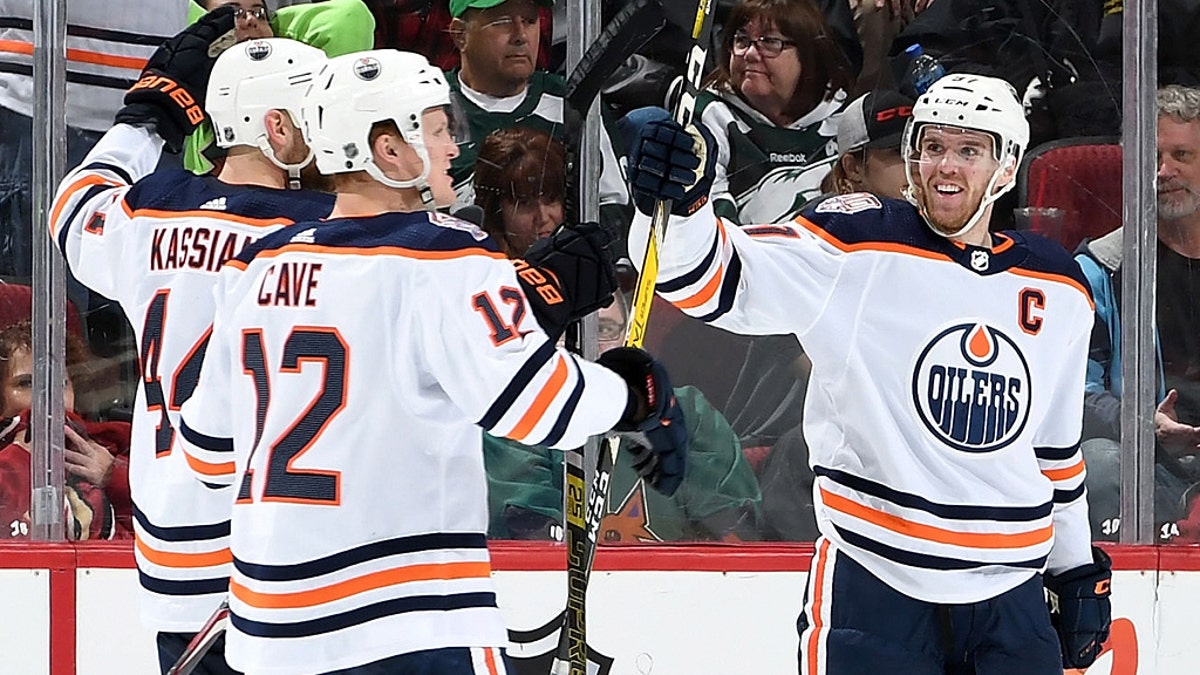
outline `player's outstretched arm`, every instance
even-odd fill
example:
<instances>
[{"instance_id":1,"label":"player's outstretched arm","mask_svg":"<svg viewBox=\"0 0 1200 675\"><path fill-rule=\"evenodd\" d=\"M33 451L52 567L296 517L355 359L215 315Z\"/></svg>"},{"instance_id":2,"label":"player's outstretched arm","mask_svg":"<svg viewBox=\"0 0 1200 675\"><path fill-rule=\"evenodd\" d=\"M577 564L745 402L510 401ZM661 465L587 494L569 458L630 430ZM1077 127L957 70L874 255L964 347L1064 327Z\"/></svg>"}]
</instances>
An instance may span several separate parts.
<instances>
[{"instance_id":1,"label":"player's outstretched arm","mask_svg":"<svg viewBox=\"0 0 1200 675\"><path fill-rule=\"evenodd\" d=\"M630 254L636 264L643 259L651 221L648 211L657 201L670 201L671 214L658 255L657 293L687 314L731 331L747 334L803 333L819 318L834 290L846 256L797 223L739 227L716 218L709 194L715 170L712 136L704 126L681 127L661 109L645 108L631 112L621 123L630 142L628 178L637 209L629 232Z\"/></svg>"}]
</instances>

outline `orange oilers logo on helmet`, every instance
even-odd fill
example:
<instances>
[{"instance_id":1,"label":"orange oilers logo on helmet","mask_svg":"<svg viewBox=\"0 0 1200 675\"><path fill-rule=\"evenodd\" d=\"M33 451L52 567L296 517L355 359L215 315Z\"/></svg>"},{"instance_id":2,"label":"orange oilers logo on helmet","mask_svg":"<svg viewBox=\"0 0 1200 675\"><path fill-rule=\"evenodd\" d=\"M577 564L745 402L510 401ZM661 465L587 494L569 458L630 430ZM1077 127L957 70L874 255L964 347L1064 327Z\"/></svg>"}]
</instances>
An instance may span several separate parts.
<instances>
[{"instance_id":1,"label":"orange oilers logo on helmet","mask_svg":"<svg viewBox=\"0 0 1200 675\"><path fill-rule=\"evenodd\" d=\"M365 81L370 81L376 79L380 74L382 70L381 63L373 57L362 57L356 61L353 67L353 71L357 77Z\"/></svg>"},{"instance_id":2,"label":"orange oilers logo on helmet","mask_svg":"<svg viewBox=\"0 0 1200 675\"><path fill-rule=\"evenodd\" d=\"M272 51L271 44L264 40L253 40L247 43L246 49L246 53L249 58L254 61L262 61L269 57Z\"/></svg>"},{"instance_id":3,"label":"orange oilers logo on helmet","mask_svg":"<svg viewBox=\"0 0 1200 675\"><path fill-rule=\"evenodd\" d=\"M1000 330L983 324L965 323L945 329L931 339L917 360L913 375L912 387L913 401L926 428L945 444L965 452L991 452L1007 446L1020 435L1029 417L1031 388L1029 367L1017 344Z\"/></svg>"}]
</instances>

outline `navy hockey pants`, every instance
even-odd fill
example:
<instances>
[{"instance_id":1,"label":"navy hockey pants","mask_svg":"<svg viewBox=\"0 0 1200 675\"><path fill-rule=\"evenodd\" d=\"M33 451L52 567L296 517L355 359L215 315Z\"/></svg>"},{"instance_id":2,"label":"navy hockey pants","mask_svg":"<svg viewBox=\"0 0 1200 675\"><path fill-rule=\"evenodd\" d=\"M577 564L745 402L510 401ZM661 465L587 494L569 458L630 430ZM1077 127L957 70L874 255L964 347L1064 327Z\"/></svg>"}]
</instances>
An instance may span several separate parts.
<instances>
[{"instance_id":1,"label":"navy hockey pants","mask_svg":"<svg viewBox=\"0 0 1200 675\"><path fill-rule=\"evenodd\" d=\"M829 543L823 567L814 559L797 628L800 635L799 668L800 675L864 675L880 673L904 675L1063 675L1059 639L1051 624L1040 575L993 599L967 604L946 605L915 600L892 589ZM827 541L817 540L818 556Z\"/></svg>"}]
</instances>

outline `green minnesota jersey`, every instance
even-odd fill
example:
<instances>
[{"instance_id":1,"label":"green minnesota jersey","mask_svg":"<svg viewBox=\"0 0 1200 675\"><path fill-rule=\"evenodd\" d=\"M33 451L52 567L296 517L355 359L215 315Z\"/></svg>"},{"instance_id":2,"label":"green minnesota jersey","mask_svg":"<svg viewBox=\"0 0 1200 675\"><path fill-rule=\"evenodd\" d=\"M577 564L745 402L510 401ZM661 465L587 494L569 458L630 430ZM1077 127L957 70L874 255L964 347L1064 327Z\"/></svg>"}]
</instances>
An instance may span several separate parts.
<instances>
[{"instance_id":1,"label":"green minnesota jersey","mask_svg":"<svg viewBox=\"0 0 1200 675\"><path fill-rule=\"evenodd\" d=\"M764 224L790 221L798 214L804 204L821 193L820 185L837 159L836 136L840 110L846 98L842 91L787 127L777 126L734 94L708 89L697 98L697 117L716 139L717 165L712 192L715 211L721 217L739 224Z\"/></svg>"},{"instance_id":2,"label":"green minnesota jersey","mask_svg":"<svg viewBox=\"0 0 1200 675\"><path fill-rule=\"evenodd\" d=\"M599 533L602 543L642 543L662 541L698 541L756 537L762 496L755 476L729 423L712 407L697 388L686 386L675 389L689 431L688 463L684 481L674 495L668 498L645 484L634 471L629 453L623 443L611 480L608 506ZM517 537L513 523L525 514L538 514L547 522L562 523L563 502L563 451L527 445L483 433L483 447L489 487L489 537L498 538Z\"/></svg>"},{"instance_id":3,"label":"green minnesota jersey","mask_svg":"<svg viewBox=\"0 0 1200 675\"><path fill-rule=\"evenodd\" d=\"M474 203L475 193L473 183L475 172L474 168L479 148L485 138L493 131L515 127L529 128L542 131L561 142L565 140L564 109L565 81L562 77L543 71L535 71L524 93L515 97L496 98L474 91L462 84L457 70L447 74L452 92L456 93L469 124L470 137L468 142L459 146L460 154L452 163L451 172L457 196L453 210ZM600 205L625 207L629 202L623 174L618 162L610 133L601 134L602 166L600 188Z\"/></svg>"}]
</instances>

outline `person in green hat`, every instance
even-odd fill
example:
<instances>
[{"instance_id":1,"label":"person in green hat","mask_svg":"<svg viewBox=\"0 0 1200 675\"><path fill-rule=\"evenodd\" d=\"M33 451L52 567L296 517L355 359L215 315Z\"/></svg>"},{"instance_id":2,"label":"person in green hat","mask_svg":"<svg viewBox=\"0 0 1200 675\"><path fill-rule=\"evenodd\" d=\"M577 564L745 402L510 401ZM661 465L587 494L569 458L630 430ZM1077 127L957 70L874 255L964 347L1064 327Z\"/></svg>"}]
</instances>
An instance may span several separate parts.
<instances>
[{"instance_id":1,"label":"person in green hat","mask_svg":"<svg viewBox=\"0 0 1200 675\"><path fill-rule=\"evenodd\" d=\"M565 141L564 114L565 81L562 77L536 68L540 44L539 5L550 6L552 0L450 0L450 10L453 17L450 33L461 56L461 67L446 75L469 123L471 139L460 147L460 155L453 163L451 172L457 195L455 210L475 202L474 175L479 144L493 131L515 127L524 127L546 132L559 141ZM602 134L601 150L603 158L600 186L601 222L624 233L632 213L611 138Z\"/></svg>"}]
</instances>

